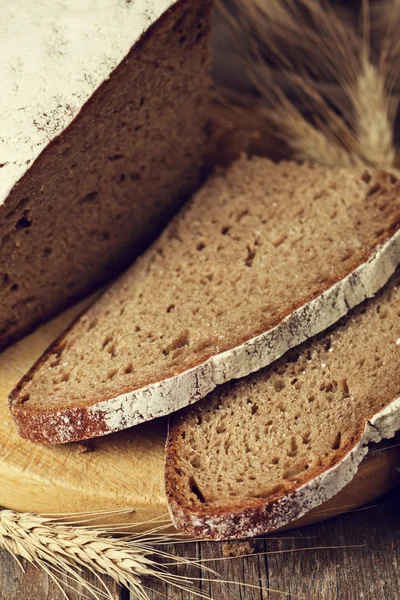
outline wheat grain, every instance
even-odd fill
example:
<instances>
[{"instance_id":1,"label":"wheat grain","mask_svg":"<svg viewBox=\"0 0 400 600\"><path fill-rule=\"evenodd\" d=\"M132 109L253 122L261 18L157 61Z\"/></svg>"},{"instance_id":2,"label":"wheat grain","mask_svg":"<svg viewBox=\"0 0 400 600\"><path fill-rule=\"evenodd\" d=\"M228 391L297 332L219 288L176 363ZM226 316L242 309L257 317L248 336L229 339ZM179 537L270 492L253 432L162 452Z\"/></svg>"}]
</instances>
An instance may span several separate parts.
<instances>
[{"instance_id":1,"label":"wheat grain","mask_svg":"<svg viewBox=\"0 0 400 600\"><path fill-rule=\"evenodd\" d=\"M400 93L398 82L400 73L400 0L388 0L374 3L371 17L368 1L364 0L362 14L363 28L359 28L359 15L350 7L342 6L338 9L325 0L246 0L226 2L219 0L219 12L227 30L230 50L242 61L242 69L252 86L252 97L244 88L238 91L240 112L248 122L257 123L261 132L269 131L284 141L295 159L315 161L331 166L349 167L362 164L395 172L399 161L396 157L394 131ZM232 101L232 90L221 89L220 94L228 101Z\"/></svg>"},{"instance_id":2,"label":"wheat grain","mask_svg":"<svg viewBox=\"0 0 400 600\"><path fill-rule=\"evenodd\" d=\"M2 510L0 514L0 546L9 551L17 560L21 558L40 566L57 582L62 574L74 582L83 585L95 598L110 597L108 591L88 584L80 575L79 570L84 567L96 575L108 575L117 583L130 589L134 597L143 600L147 597L142 577L152 577L182 588L189 589L191 583L186 577L172 574L154 559L158 557L167 558L174 564L180 564L184 560L154 548L151 544L174 542L176 537L162 535L150 529L148 535L138 534L121 538L111 537L109 530L88 526L83 527L75 524L25 513L19 514L10 510Z\"/></svg>"},{"instance_id":3,"label":"wheat grain","mask_svg":"<svg viewBox=\"0 0 400 600\"><path fill-rule=\"evenodd\" d=\"M389 112L388 99L385 88L384 81L376 67L366 60L358 77L353 101L356 123L355 129L358 137L359 154L367 164L383 168L392 167L395 160L395 151L393 141L393 123L390 118Z\"/></svg>"}]
</instances>

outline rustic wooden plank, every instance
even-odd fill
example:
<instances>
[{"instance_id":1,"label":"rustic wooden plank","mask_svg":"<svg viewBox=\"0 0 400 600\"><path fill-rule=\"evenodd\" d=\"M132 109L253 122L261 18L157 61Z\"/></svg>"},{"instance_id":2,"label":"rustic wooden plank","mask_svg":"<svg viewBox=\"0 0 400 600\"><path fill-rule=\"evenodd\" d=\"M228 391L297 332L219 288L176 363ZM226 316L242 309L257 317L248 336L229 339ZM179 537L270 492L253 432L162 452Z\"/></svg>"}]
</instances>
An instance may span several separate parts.
<instances>
[{"instance_id":1,"label":"rustic wooden plank","mask_svg":"<svg viewBox=\"0 0 400 600\"><path fill-rule=\"evenodd\" d=\"M45 572L34 566L22 561L25 571L22 571L20 567L14 559L5 550L0 550L0 600L65 600L63 593ZM68 594L68 600L81 600L84 596L85 591L82 586L75 586L75 590L68 589L65 578L64 580L63 590ZM108 578L103 578L111 593L113 600L120 600L121 589ZM93 584L97 585L96 578L88 572L84 574L85 580Z\"/></svg>"},{"instance_id":2,"label":"rustic wooden plank","mask_svg":"<svg viewBox=\"0 0 400 600\"><path fill-rule=\"evenodd\" d=\"M268 564L270 579L279 583L280 587L288 591L293 595L328 600L338 600L344 598L348 600L388 600L400 597L400 572L399 567L400 545L400 492L396 491L378 502L378 506L369 510L350 513L340 518L313 526L297 533L297 539L293 541L293 548L299 548L307 540L303 539L305 535L315 536L312 543L319 546L352 545L361 544L361 548L353 548L292 553L287 555L269 557Z\"/></svg>"},{"instance_id":3,"label":"rustic wooden plank","mask_svg":"<svg viewBox=\"0 0 400 600\"><path fill-rule=\"evenodd\" d=\"M376 507L347 514L332 520L264 539L252 541L256 552L251 557L219 561L222 556L222 544L209 542L169 545L164 549L176 555L208 560L204 564L216 570L222 580L232 580L261 587L254 588L212 583L208 581L214 575L203 573L203 581L194 581L194 589L219 600L275 600L286 597L272 589L287 593L290 600L301 597L328 600L391 600L400 597L400 490L396 490L376 503ZM0 600L60 600L64 597L46 574L28 564L25 574L5 551L0 551ZM182 591L153 580L144 582L149 588L150 600L195 600L195 594ZM129 592L120 590L113 582L108 581L114 600L129 600ZM191 566L181 566L170 571L194 578L199 577L199 572ZM70 600L81 600L84 591L80 588L75 592L69 592ZM359 545L362 547L330 549L323 547ZM317 550L301 550L311 546L319 546ZM95 581L91 575L86 573L87 581ZM131 595L130 600L137 600Z\"/></svg>"},{"instance_id":4,"label":"rustic wooden plank","mask_svg":"<svg viewBox=\"0 0 400 600\"><path fill-rule=\"evenodd\" d=\"M149 589L149 597L153 600L186 600L194 595L187 592L176 587L169 585L168 586L161 582L153 579L149 579L144 582ZM163 551L167 552L177 557L181 557L198 560L200 552L198 543L187 543L183 544L168 544L162 547ZM192 586L194 590L201 592L202 582L195 580L202 576L197 569L191 565L183 564L178 567L170 567L169 572L190 578L192 581ZM131 600L135 597L131 595Z\"/></svg>"},{"instance_id":5,"label":"rustic wooden plank","mask_svg":"<svg viewBox=\"0 0 400 600\"><path fill-rule=\"evenodd\" d=\"M202 543L197 545L196 555L198 559L213 559L207 565L217 570L222 580L232 580L261 587L261 589L213 584L206 580L212 576L203 573L203 581L195 588L219 600L277 600L285 597L282 592L291 600L298 598L334 600L393 600L400 597L400 489L375 502L376 507L349 513L332 520L252 542L256 553L251 557L222 561L222 543ZM168 600L195 600L196 596L191 593L182 594L164 586L156 586L149 594L151 600L162 598ZM168 548L182 555L193 555L194 545ZM302 550L314 546L319 548L314 550ZM179 569L179 573L192 572ZM330 546L343 546L335 549ZM348 547L357 545L362 547Z\"/></svg>"}]
</instances>

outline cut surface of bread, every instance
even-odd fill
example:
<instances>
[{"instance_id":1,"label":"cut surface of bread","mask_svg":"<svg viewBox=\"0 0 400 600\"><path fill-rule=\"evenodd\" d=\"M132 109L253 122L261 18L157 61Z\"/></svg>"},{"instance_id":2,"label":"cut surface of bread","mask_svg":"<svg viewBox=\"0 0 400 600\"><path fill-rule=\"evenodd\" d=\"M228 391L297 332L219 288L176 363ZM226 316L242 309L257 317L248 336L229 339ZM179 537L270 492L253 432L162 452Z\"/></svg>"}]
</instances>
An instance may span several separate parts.
<instances>
[{"instance_id":1,"label":"cut surface of bread","mask_svg":"<svg viewBox=\"0 0 400 600\"><path fill-rule=\"evenodd\" d=\"M269 367L242 380L222 386L201 402L172 417L167 445L166 472L166 492L175 525L193 535L211 538L248 537L272 531L298 518L335 495L353 478L365 454L369 443L392 437L400 427L400 271L375 298L357 307L336 326L293 350Z\"/></svg>"},{"instance_id":2,"label":"cut surface of bread","mask_svg":"<svg viewBox=\"0 0 400 600\"><path fill-rule=\"evenodd\" d=\"M275 164L265 159L243 157L226 170L211 177L147 252L50 348L11 394L11 409L21 435L35 441L59 443L105 434L172 412L205 396L219 384L247 375L271 363L291 348L337 321L351 308L379 290L393 273L399 261L400 185L392 176L384 174L373 175L363 170L351 171L290 163Z\"/></svg>"},{"instance_id":3,"label":"cut surface of bread","mask_svg":"<svg viewBox=\"0 0 400 600\"><path fill-rule=\"evenodd\" d=\"M40 322L120 272L148 245L201 181L203 155L206 149L206 134L209 63L208 38L211 0L170 0L122 2L103 0L100 10L92 0L74 0L29 2L17 0L3 5L0 26L0 78L4 88L0 97L1 124L0 149L0 349Z\"/></svg>"}]
</instances>

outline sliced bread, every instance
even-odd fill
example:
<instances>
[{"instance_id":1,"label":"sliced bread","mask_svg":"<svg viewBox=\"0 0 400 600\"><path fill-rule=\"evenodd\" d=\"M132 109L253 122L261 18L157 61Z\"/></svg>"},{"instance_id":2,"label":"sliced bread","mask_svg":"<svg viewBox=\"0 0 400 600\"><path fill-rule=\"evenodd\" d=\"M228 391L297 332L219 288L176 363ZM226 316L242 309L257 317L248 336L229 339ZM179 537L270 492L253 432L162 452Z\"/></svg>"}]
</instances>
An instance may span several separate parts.
<instances>
[{"instance_id":1,"label":"sliced bread","mask_svg":"<svg viewBox=\"0 0 400 600\"><path fill-rule=\"evenodd\" d=\"M209 57L208 40L211 0L142 0L128 1L104 0L98 5L92 0L39 1L12 0L1 4L0 39L1 120L0 155L0 348L4 347L43 320L121 271L144 249L199 184L202 177L202 161L207 145L207 113Z\"/></svg>"},{"instance_id":2,"label":"sliced bread","mask_svg":"<svg viewBox=\"0 0 400 600\"><path fill-rule=\"evenodd\" d=\"M192 535L217 539L253 536L272 531L300 517L333 496L353 478L366 452L369 443L392 437L400 427L400 271L387 286L373 299L356 308L333 328L293 350L269 367L242 380L222 386L201 402L172 418L167 445L166 472L166 491L173 520L176 526Z\"/></svg>"},{"instance_id":3,"label":"sliced bread","mask_svg":"<svg viewBox=\"0 0 400 600\"><path fill-rule=\"evenodd\" d=\"M393 273L400 257L400 184L391 174L374 175L360 169L352 171L291 163L274 164L266 159L242 157L231 167L212 176L148 251L58 340L52 345L11 394L11 410L21 435L33 441L60 443L106 434L172 412L204 397L218 385L258 370L280 357L283 353L337 321L351 308L379 290Z\"/></svg>"}]
</instances>

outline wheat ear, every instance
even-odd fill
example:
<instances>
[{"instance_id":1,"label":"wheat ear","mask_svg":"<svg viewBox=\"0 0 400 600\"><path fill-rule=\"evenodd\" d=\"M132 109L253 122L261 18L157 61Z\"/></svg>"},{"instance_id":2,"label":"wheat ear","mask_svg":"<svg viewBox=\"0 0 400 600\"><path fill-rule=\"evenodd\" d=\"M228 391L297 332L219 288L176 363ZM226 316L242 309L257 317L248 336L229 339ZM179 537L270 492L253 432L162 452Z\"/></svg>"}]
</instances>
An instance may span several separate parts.
<instances>
[{"instance_id":1,"label":"wheat ear","mask_svg":"<svg viewBox=\"0 0 400 600\"><path fill-rule=\"evenodd\" d=\"M221 579L216 571L205 565L209 562L234 560L230 557L207 559L196 559L176 556L162 549L168 543L187 543L191 541L180 534L168 535L162 532L169 523L169 519L157 518L146 523L148 530L144 533L131 533L132 525L114 523L91 527L90 522L121 516L133 510L114 510L97 513L79 513L49 517L0 509L0 547L8 551L22 567L21 558L43 569L56 584L67 600L68 596L64 588L75 588L77 584L84 590L85 596L99 600L114 599L100 575L107 575L117 583L128 588L133 598L140 600L150 600L146 591L145 578L157 579L195 597L212 600L208 594L198 590L192 585L200 579L171 573L169 568L184 565L194 567L214 577L207 577L207 583L221 585L231 593L227 585L233 585L243 588L274 593L284 597L289 596L290 592L234 581ZM318 546L284 549L259 553L258 556L331 549L360 547L358 546ZM89 583L81 573L83 569L89 570L98 581L97 585Z\"/></svg>"},{"instance_id":2,"label":"wheat ear","mask_svg":"<svg viewBox=\"0 0 400 600\"><path fill-rule=\"evenodd\" d=\"M79 584L95 598L113 598L98 575L108 575L117 583L128 588L137 600L147 600L148 596L143 583L143 577L155 578L196 594L195 590L190 590L190 579L171 573L155 559L168 559L170 564L180 564L184 559L165 553L157 545L175 541L179 536L170 536L160 533L160 527L154 527L145 534L137 534L121 537L112 537L108 528L102 529L88 525L82 526L56 519L25 513L20 514L10 510L1 510L0 515L0 546L10 552L18 562L21 558L44 569L62 590L60 583L62 575L74 584ZM94 586L85 581L80 572L84 567L97 576L99 585Z\"/></svg>"},{"instance_id":3,"label":"wheat ear","mask_svg":"<svg viewBox=\"0 0 400 600\"><path fill-rule=\"evenodd\" d=\"M346 19L350 10L338 12L325 0L240 0L219 0L218 4L220 17L226 28L231 47L241 59L244 71L253 88L252 95L245 91L237 91L241 97L236 108L244 116L247 111L252 113L247 121L258 122L260 131L267 131L268 122L276 136L285 142L294 158L319 162L332 166L349 166L364 165L396 172L397 165L394 138L395 118L398 110L399 94L397 90L400 71L400 41L398 32L400 25L400 0L387 0L377 22L375 5L371 16L368 0L363 0L362 10L363 24L361 33L354 22ZM231 90L220 89L222 100L228 104L232 98ZM380 37L379 43L372 44L371 36L375 37L378 29Z\"/></svg>"}]
</instances>

